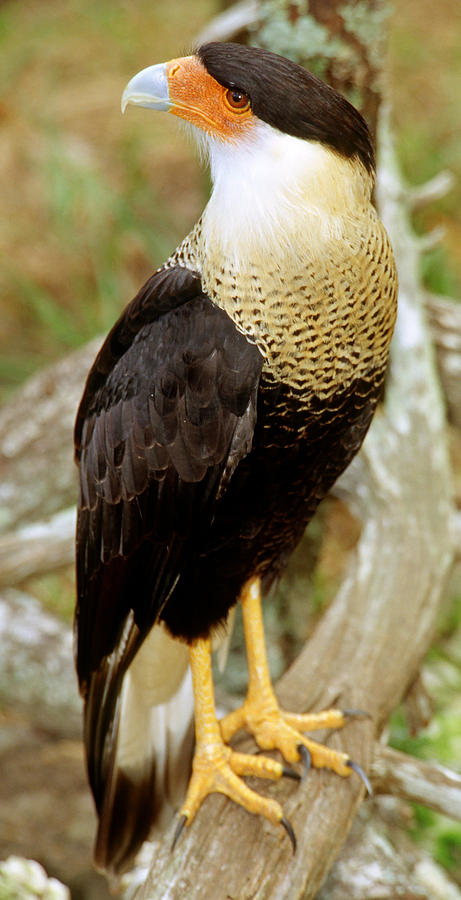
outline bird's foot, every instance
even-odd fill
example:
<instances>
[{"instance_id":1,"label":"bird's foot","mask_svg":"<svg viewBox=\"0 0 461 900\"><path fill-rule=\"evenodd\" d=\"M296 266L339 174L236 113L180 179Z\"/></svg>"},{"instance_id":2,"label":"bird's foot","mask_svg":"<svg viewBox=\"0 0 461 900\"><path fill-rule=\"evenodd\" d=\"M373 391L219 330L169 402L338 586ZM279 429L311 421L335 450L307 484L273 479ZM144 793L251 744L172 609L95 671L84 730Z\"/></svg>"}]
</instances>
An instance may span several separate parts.
<instances>
[{"instance_id":1,"label":"bird's foot","mask_svg":"<svg viewBox=\"0 0 461 900\"><path fill-rule=\"evenodd\" d=\"M265 645L261 600L261 585L259 576L254 576L244 586L241 593L242 614L247 651L249 678L248 693L243 705L223 718L220 723L221 732L224 742L228 743L234 734L243 728L252 733L261 750L278 750L288 763L303 761L305 769L311 765L318 768L326 767L347 778L353 770L359 775L370 793L371 789L365 773L347 754L333 750L305 737L304 732L325 728L341 728L351 716L363 716L367 714L357 710L342 710L331 709L312 714L295 714L280 710L271 682Z\"/></svg>"},{"instance_id":2,"label":"bird's foot","mask_svg":"<svg viewBox=\"0 0 461 900\"><path fill-rule=\"evenodd\" d=\"M254 776L278 780L283 774L293 774L279 762L264 756L239 753L234 751L224 743L216 742L196 746L192 772L185 801L181 809L173 844L174 848L184 827L191 824L198 810L206 797L213 792L223 793L251 813L262 815L274 824L282 824L290 838L294 852L296 841L290 824L284 816L282 808L276 801L261 796L246 785L241 776Z\"/></svg>"},{"instance_id":3,"label":"bird's foot","mask_svg":"<svg viewBox=\"0 0 461 900\"><path fill-rule=\"evenodd\" d=\"M241 777L250 776L278 779L284 775L296 777L295 773L277 761L265 756L245 754L233 751L223 740L215 712L211 660L211 643L209 638L200 638L190 647L190 659L195 701L195 720L196 744L192 767L192 773L184 803L181 809L173 843L174 847L185 826L190 825L204 800L211 792L223 793L251 813L262 815L274 824L280 824L288 834L294 850L296 843L292 827L283 814L282 808L276 801L261 796L247 786Z\"/></svg>"},{"instance_id":4,"label":"bird's foot","mask_svg":"<svg viewBox=\"0 0 461 900\"><path fill-rule=\"evenodd\" d=\"M333 709L311 714L297 714L286 712L280 709L274 696L258 694L254 699L248 697L241 707L225 716L220 722L223 739L227 743L236 732L243 728L251 732L261 750L278 750L288 763L304 762L305 769L312 764L316 769L325 767L346 778L354 771L361 777L370 795L372 792L368 779L362 769L345 753L334 750L306 737L303 732L326 728L339 728L344 726L351 716L364 716L368 714L355 710L344 711Z\"/></svg>"}]
</instances>

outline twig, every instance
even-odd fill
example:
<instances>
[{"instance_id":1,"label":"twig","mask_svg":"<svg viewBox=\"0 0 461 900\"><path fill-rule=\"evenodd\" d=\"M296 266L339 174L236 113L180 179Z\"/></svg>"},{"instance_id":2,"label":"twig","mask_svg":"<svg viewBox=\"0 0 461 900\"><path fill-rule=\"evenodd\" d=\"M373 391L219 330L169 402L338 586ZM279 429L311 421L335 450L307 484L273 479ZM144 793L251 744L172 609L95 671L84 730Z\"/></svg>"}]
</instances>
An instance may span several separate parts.
<instances>
[{"instance_id":1,"label":"twig","mask_svg":"<svg viewBox=\"0 0 461 900\"><path fill-rule=\"evenodd\" d=\"M421 804L461 822L461 776L439 765L428 763L378 743L376 744L370 772L373 788L376 794L390 794L395 797Z\"/></svg>"},{"instance_id":2,"label":"twig","mask_svg":"<svg viewBox=\"0 0 461 900\"><path fill-rule=\"evenodd\" d=\"M71 628L41 607L37 600L17 590L4 590L0 597L0 701L4 706L13 704L15 713L26 716L30 723L47 731L68 737L76 737L81 735L81 707L73 664Z\"/></svg>"},{"instance_id":3,"label":"twig","mask_svg":"<svg viewBox=\"0 0 461 900\"><path fill-rule=\"evenodd\" d=\"M257 22L260 3L259 0L243 0L240 2L236 3L222 13L213 18L199 34L196 39L197 46L210 41L230 41L241 31L250 27Z\"/></svg>"},{"instance_id":4,"label":"twig","mask_svg":"<svg viewBox=\"0 0 461 900\"><path fill-rule=\"evenodd\" d=\"M75 507L58 513L47 521L25 526L12 533L0 537L0 588L19 584L29 577L49 572L68 564L72 563L74 557L75 535Z\"/></svg>"},{"instance_id":5,"label":"twig","mask_svg":"<svg viewBox=\"0 0 461 900\"><path fill-rule=\"evenodd\" d=\"M442 171L424 184L415 187L407 188L404 192L404 198L409 209L415 210L424 206L447 195L454 188L456 181L455 177L451 171Z\"/></svg>"}]
</instances>

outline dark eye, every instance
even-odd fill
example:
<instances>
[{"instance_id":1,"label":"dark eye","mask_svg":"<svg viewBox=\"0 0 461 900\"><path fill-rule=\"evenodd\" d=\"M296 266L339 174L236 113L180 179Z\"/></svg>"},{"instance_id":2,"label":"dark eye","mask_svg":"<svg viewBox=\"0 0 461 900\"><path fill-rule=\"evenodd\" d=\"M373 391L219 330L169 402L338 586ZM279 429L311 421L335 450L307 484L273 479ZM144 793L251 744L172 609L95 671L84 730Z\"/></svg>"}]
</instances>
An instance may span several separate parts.
<instances>
[{"instance_id":1,"label":"dark eye","mask_svg":"<svg viewBox=\"0 0 461 900\"><path fill-rule=\"evenodd\" d=\"M250 107L250 101L247 94L237 89L228 89L225 93L224 97L227 105L231 110L241 113L247 111Z\"/></svg>"}]
</instances>

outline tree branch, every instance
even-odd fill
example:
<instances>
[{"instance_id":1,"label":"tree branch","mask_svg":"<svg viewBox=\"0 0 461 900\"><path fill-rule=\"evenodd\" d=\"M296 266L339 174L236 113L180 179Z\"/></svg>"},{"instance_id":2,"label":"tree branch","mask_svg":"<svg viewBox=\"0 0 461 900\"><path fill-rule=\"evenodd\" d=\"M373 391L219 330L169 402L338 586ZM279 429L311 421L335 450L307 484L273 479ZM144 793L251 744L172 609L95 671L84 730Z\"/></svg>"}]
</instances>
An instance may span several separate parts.
<instances>
[{"instance_id":1,"label":"tree branch","mask_svg":"<svg viewBox=\"0 0 461 900\"><path fill-rule=\"evenodd\" d=\"M447 403L447 410L450 421L457 427L461 427L461 303L446 297L426 293L425 298L430 328L436 351L438 367L442 385Z\"/></svg>"},{"instance_id":2,"label":"tree branch","mask_svg":"<svg viewBox=\"0 0 461 900\"><path fill-rule=\"evenodd\" d=\"M36 599L10 588L0 595L0 703L7 705L14 701L14 712L24 716L35 726L50 732L68 737L80 737L82 728L82 711L73 664L71 628L43 609Z\"/></svg>"},{"instance_id":3,"label":"tree branch","mask_svg":"<svg viewBox=\"0 0 461 900\"><path fill-rule=\"evenodd\" d=\"M399 897L409 900L461 900L461 892L442 869L430 859L426 851L412 842L406 833L408 824L397 801L379 800L372 804L371 812L363 807L355 821L344 847L316 900L371 900L375 898L382 900L394 900Z\"/></svg>"},{"instance_id":4,"label":"tree branch","mask_svg":"<svg viewBox=\"0 0 461 900\"><path fill-rule=\"evenodd\" d=\"M373 789L376 794L389 794L407 801L418 803L428 807L439 813L461 822L461 776L441 766L428 763L378 743L375 747L370 773Z\"/></svg>"},{"instance_id":5,"label":"tree branch","mask_svg":"<svg viewBox=\"0 0 461 900\"><path fill-rule=\"evenodd\" d=\"M13 586L21 583L27 578L49 572L73 562L75 550L75 532L76 512L74 507L55 514L47 521L24 526L13 532L0 537L0 588Z\"/></svg>"},{"instance_id":6,"label":"tree branch","mask_svg":"<svg viewBox=\"0 0 461 900\"><path fill-rule=\"evenodd\" d=\"M21 390L16 393L12 401L0 410L0 467L2 482L0 497L0 533L12 532L24 525L42 521L75 503L77 484L76 471L73 465L73 423L87 374L101 342L98 338L59 362L29 379Z\"/></svg>"},{"instance_id":7,"label":"tree branch","mask_svg":"<svg viewBox=\"0 0 461 900\"><path fill-rule=\"evenodd\" d=\"M260 4L259 0L241 0L213 18L202 31L198 35L196 41L197 46L212 41L230 41L235 40L240 31L244 31L253 26L257 23Z\"/></svg>"}]
</instances>

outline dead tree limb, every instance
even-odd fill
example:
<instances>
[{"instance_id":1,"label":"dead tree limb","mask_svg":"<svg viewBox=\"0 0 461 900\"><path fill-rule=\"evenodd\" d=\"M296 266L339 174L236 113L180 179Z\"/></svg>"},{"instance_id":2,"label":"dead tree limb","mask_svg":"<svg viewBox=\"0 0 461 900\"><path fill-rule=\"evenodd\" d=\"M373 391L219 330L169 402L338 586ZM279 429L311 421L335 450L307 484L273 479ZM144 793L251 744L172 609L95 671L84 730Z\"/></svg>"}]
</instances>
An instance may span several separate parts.
<instances>
[{"instance_id":1,"label":"dead tree limb","mask_svg":"<svg viewBox=\"0 0 461 900\"><path fill-rule=\"evenodd\" d=\"M389 794L404 800L421 804L451 818L461 821L461 776L441 766L425 762L378 743L375 746L370 773L374 794Z\"/></svg>"},{"instance_id":2,"label":"dead tree limb","mask_svg":"<svg viewBox=\"0 0 461 900\"><path fill-rule=\"evenodd\" d=\"M24 526L11 533L0 536L0 589L20 584L29 577L47 573L66 565L71 564L74 558L76 510L72 507L57 513L48 520Z\"/></svg>"},{"instance_id":3,"label":"dead tree limb","mask_svg":"<svg viewBox=\"0 0 461 900\"><path fill-rule=\"evenodd\" d=\"M360 810L342 850L327 880L317 896L317 900L380 900L394 900L399 897L409 900L461 900L461 891L448 877L445 871L432 860L424 850L413 843L406 834L404 812L396 801L384 801L372 803L372 814L364 808Z\"/></svg>"},{"instance_id":4,"label":"dead tree limb","mask_svg":"<svg viewBox=\"0 0 461 900\"><path fill-rule=\"evenodd\" d=\"M0 411L0 533L9 533L26 524L45 521L56 513L75 503L77 478L73 460L73 427L77 406L83 390L84 381L101 341L97 339L52 366L32 377L7 405Z\"/></svg>"},{"instance_id":5,"label":"dead tree limb","mask_svg":"<svg viewBox=\"0 0 461 900\"><path fill-rule=\"evenodd\" d=\"M461 427L461 304L446 297L429 294L426 298L426 303L430 328L435 346L440 377L447 404L447 411L449 419L456 427Z\"/></svg>"},{"instance_id":6,"label":"dead tree limb","mask_svg":"<svg viewBox=\"0 0 461 900\"><path fill-rule=\"evenodd\" d=\"M68 737L79 737L81 733L81 702L79 698L73 664L71 628L43 609L36 599L13 589L7 589L0 594L0 703L7 706L13 702L15 713L24 716L31 723L47 732Z\"/></svg>"}]
</instances>

